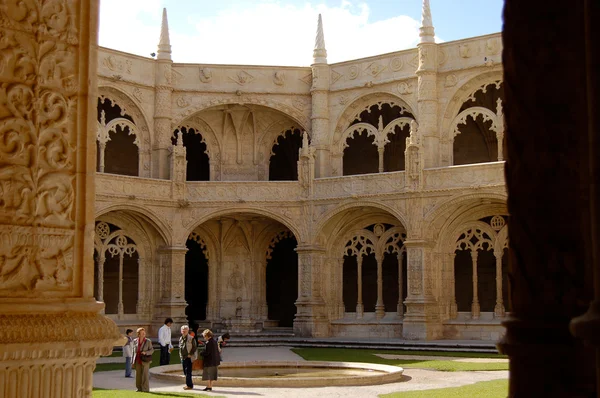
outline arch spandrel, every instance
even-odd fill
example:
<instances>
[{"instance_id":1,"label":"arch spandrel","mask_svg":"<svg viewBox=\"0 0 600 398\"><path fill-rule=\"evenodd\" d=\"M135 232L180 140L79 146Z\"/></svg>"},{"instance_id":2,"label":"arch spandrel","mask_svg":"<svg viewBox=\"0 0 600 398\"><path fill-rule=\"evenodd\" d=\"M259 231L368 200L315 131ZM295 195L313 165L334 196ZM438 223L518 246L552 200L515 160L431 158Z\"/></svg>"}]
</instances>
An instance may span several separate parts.
<instances>
[{"instance_id":1,"label":"arch spandrel","mask_svg":"<svg viewBox=\"0 0 600 398\"><path fill-rule=\"evenodd\" d=\"M258 207L240 207L238 208L222 209L203 214L202 216L192 222L190 227L181 229L181 234L174 238L174 241L180 245L185 245L185 241L190 234L197 228L206 222L218 217L229 216L239 214L247 214L264 216L280 223L290 230L298 242L306 242L308 239L308 231L300 226L299 225L299 218L295 220L282 214L276 212L272 210Z\"/></svg>"},{"instance_id":2,"label":"arch spandrel","mask_svg":"<svg viewBox=\"0 0 600 398\"><path fill-rule=\"evenodd\" d=\"M105 215L112 212L119 211L130 213L141 216L144 219L152 226L157 233L159 237L163 240L164 244L168 246L172 245L172 229L167 222L152 211L146 207L133 204L128 204L118 203L116 204L111 204L105 207L96 210L95 219L100 219Z\"/></svg>"},{"instance_id":3,"label":"arch spandrel","mask_svg":"<svg viewBox=\"0 0 600 398\"><path fill-rule=\"evenodd\" d=\"M250 105L255 105L274 110L279 112L288 117L300 126L300 128L306 131L310 131L311 122L309 113L311 107L307 107L305 112L298 110L293 106L284 102L278 101L268 97L245 97L233 96L235 97L215 98L211 99L187 109L183 112L173 114L173 120L178 124L197 114L210 109L224 105L239 105L243 106Z\"/></svg>"},{"instance_id":4,"label":"arch spandrel","mask_svg":"<svg viewBox=\"0 0 600 398\"><path fill-rule=\"evenodd\" d=\"M380 104L389 104L393 106L398 106L417 117L416 106L404 98L402 98L390 92L378 92L371 93L358 97L344 108L337 120L333 134L330 138L330 145L334 146L339 144L343 134L347 130L350 125L362 112L367 110L372 106Z\"/></svg>"},{"instance_id":5,"label":"arch spandrel","mask_svg":"<svg viewBox=\"0 0 600 398\"><path fill-rule=\"evenodd\" d=\"M320 220L313 230L313 235L316 241L317 240L321 239L324 233L324 229L333 222L335 223L335 217L349 210L369 208L370 207L387 213L391 218L396 220L401 224L404 229L406 229L408 225L408 220L405 214L402 213L386 204L373 201L353 201L339 204L321 216ZM328 246L332 245L334 240L336 241L339 239L333 239ZM375 222L381 222L378 218Z\"/></svg>"}]
</instances>

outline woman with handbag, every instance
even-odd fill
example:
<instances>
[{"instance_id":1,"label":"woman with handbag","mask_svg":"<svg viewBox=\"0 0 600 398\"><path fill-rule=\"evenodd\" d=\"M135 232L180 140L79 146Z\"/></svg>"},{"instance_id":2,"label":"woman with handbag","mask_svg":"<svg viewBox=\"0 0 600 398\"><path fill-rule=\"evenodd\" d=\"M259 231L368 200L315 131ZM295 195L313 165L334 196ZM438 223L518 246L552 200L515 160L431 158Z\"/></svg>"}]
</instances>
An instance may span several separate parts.
<instances>
[{"instance_id":1,"label":"woman with handbag","mask_svg":"<svg viewBox=\"0 0 600 398\"><path fill-rule=\"evenodd\" d=\"M213 333L208 329L205 329L202 334L206 342L205 347L201 354L204 359L202 379L207 381L207 387L202 391L212 391L212 387L213 381L216 381L218 377L218 367L220 364L220 355L217 343L213 337Z\"/></svg>"},{"instance_id":2,"label":"woman with handbag","mask_svg":"<svg viewBox=\"0 0 600 398\"><path fill-rule=\"evenodd\" d=\"M138 392L149 392L149 369L152 358L153 349L152 342L146 338L146 330L142 327L137 329L137 337L133 343L135 348L133 362L135 364L136 376L136 386Z\"/></svg>"},{"instance_id":3,"label":"woman with handbag","mask_svg":"<svg viewBox=\"0 0 600 398\"><path fill-rule=\"evenodd\" d=\"M188 390L193 389L192 370L192 361L196 359L197 345L196 339L190 334L188 325L182 325L181 328L181 336L179 341L180 355L182 365L184 374L186 378L186 386L183 387L184 390Z\"/></svg>"}]
</instances>

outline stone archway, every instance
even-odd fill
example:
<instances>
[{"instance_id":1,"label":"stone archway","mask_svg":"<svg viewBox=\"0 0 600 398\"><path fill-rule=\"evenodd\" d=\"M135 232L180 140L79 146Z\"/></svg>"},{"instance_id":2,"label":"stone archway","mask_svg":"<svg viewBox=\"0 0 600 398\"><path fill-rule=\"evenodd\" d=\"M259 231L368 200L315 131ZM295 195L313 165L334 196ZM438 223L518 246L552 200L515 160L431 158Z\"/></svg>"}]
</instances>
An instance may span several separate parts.
<instances>
[{"instance_id":1,"label":"stone archway","mask_svg":"<svg viewBox=\"0 0 600 398\"><path fill-rule=\"evenodd\" d=\"M205 302L201 298L193 303L188 300L188 314L202 312L193 306L206 305L206 317L203 321L214 328L251 331L271 326L292 326L295 314L295 302L298 298L297 291L299 276L297 255L293 252L298 239L293 231L275 219L251 212L225 212L200 222L192 231L188 237L186 260L186 275L198 274L205 271L187 270L201 268L202 264L191 259L202 257L191 248L197 244L206 260L206 282L197 280L185 280L186 292L190 289L207 289ZM278 283L287 286L287 290L274 289L271 283ZM290 296L289 286L296 286L296 293ZM193 299L192 295L186 294L186 298Z\"/></svg>"}]
</instances>

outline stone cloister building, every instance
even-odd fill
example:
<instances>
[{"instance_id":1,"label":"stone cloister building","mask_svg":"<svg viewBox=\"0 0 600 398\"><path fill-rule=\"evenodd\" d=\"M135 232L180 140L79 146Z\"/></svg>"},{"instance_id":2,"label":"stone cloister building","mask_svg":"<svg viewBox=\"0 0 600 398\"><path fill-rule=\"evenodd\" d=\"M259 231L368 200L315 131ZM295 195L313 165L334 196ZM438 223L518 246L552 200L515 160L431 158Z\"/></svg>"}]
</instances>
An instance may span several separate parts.
<instances>
[{"instance_id":1,"label":"stone cloister building","mask_svg":"<svg viewBox=\"0 0 600 398\"><path fill-rule=\"evenodd\" d=\"M312 66L299 67L181 64L172 61L166 10L155 60L100 47L98 57L97 148L94 256L95 268L94 297L106 303L105 313L122 328L142 325L155 330L168 315L178 323L189 322L222 330L259 331L276 327L291 328L297 336L427 339L499 339L502 329L500 323L509 311L507 269L507 217L503 154L504 140L502 42L499 34L436 44L429 1L424 1L419 45L414 49L332 64L327 63L323 23L319 16Z\"/></svg>"}]
</instances>

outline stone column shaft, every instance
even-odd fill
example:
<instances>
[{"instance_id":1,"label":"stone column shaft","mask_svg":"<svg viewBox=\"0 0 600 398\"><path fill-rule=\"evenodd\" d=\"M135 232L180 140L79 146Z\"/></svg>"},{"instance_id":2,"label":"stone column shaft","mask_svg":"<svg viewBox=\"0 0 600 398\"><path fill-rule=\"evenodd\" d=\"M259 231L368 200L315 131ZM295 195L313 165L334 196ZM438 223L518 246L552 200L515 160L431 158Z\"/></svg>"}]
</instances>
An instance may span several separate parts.
<instances>
[{"instance_id":1,"label":"stone column shaft","mask_svg":"<svg viewBox=\"0 0 600 398\"><path fill-rule=\"evenodd\" d=\"M163 295L163 299L157 305L157 309L155 319L155 323L158 325L162 323L166 317L171 317L175 323L182 323L186 321L185 310L187 304L185 300L185 257L188 249L185 247L164 247L159 250L162 260L162 266L165 277L161 283L161 287L167 294Z\"/></svg>"},{"instance_id":2,"label":"stone column shaft","mask_svg":"<svg viewBox=\"0 0 600 398\"><path fill-rule=\"evenodd\" d=\"M472 319L478 319L480 315L480 307L478 295L478 270L477 266L478 252L479 251L475 250L471 252L472 262L472 287L473 291L472 308Z\"/></svg>"},{"instance_id":3,"label":"stone column shaft","mask_svg":"<svg viewBox=\"0 0 600 398\"><path fill-rule=\"evenodd\" d=\"M104 142L98 142L99 148L99 172L103 173L105 169L105 151L106 143Z\"/></svg>"},{"instance_id":4,"label":"stone column shaft","mask_svg":"<svg viewBox=\"0 0 600 398\"><path fill-rule=\"evenodd\" d=\"M450 260L450 265L452 272L451 286L450 309L450 319L454 319L457 317L458 313L456 298L456 278L454 270L454 263L456 254L451 252L448 256Z\"/></svg>"},{"instance_id":5,"label":"stone column shaft","mask_svg":"<svg viewBox=\"0 0 600 398\"><path fill-rule=\"evenodd\" d=\"M398 317L404 317L404 308L403 297L404 293L403 288L403 253L401 252L397 254L398 261L398 287L399 295L397 307L397 313Z\"/></svg>"},{"instance_id":6,"label":"stone column shaft","mask_svg":"<svg viewBox=\"0 0 600 398\"><path fill-rule=\"evenodd\" d=\"M329 80L330 70L329 66L325 63L312 65L313 81L311 89L312 102L311 115L311 143L315 148L315 174L317 178L329 176L329 148L328 144L329 130L329 90L330 84Z\"/></svg>"},{"instance_id":7,"label":"stone column shaft","mask_svg":"<svg viewBox=\"0 0 600 398\"><path fill-rule=\"evenodd\" d=\"M356 318L363 318L364 308L362 296L362 256L358 254L357 259L357 295Z\"/></svg>"},{"instance_id":8,"label":"stone column shaft","mask_svg":"<svg viewBox=\"0 0 600 398\"><path fill-rule=\"evenodd\" d=\"M376 318L379 319L383 318L385 314L385 308L383 300L383 279L382 264L383 258L378 256L376 259L377 263L377 300L375 310L376 314Z\"/></svg>"},{"instance_id":9,"label":"stone column shaft","mask_svg":"<svg viewBox=\"0 0 600 398\"><path fill-rule=\"evenodd\" d=\"M124 253L122 250L119 254L119 282L118 303L118 315L123 315L124 311L123 298L123 265Z\"/></svg>"},{"instance_id":10,"label":"stone column shaft","mask_svg":"<svg viewBox=\"0 0 600 398\"><path fill-rule=\"evenodd\" d=\"M329 323L326 305L321 294L321 288L322 268L325 264L324 257L325 252L323 248L310 245L299 245L296 250L298 254L299 288L299 296L296 302L297 312L294 324L294 334L301 336L324 337L329 335Z\"/></svg>"},{"instance_id":11,"label":"stone column shaft","mask_svg":"<svg viewBox=\"0 0 600 398\"><path fill-rule=\"evenodd\" d=\"M504 9L503 56L505 105L504 109L507 145L505 171L510 219L508 223L511 317L504 322L506 334L498 345L501 351L510 357L509 397L594 397L599 393L595 352L571 334L570 325L572 319L586 312L594 296L592 250L597 250L599 244L592 232L599 222L592 209L599 201L592 193L598 188L597 169L592 167L598 157L597 144L598 130L592 128L599 112L597 102L593 101L598 92L598 22L600 12L597 1L557 3L535 1L506 0ZM558 107L562 110L548 117L548 110ZM556 237L556 225L560 225L560 239ZM560 85L548 85L549 81L561 81ZM600 336L596 323L594 337ZM561 160L558 168L556 160L559 156ZM590 38L595 44L587 46Z\"/></svg>"},{"instance_id":12,"label":"stone column shaft","mask_svg":"<svg viewBox=\"0 0 600 398\"><path fill-rule=\"evenodd\" d=\"M495 316L499 318L505 316L505 309L503 299L502 284L503 286L502 263L502 258L503 252L502 251L494 253L496 261L496 296L497 296L495 308Z\"/></svg>"}]
</instances>

